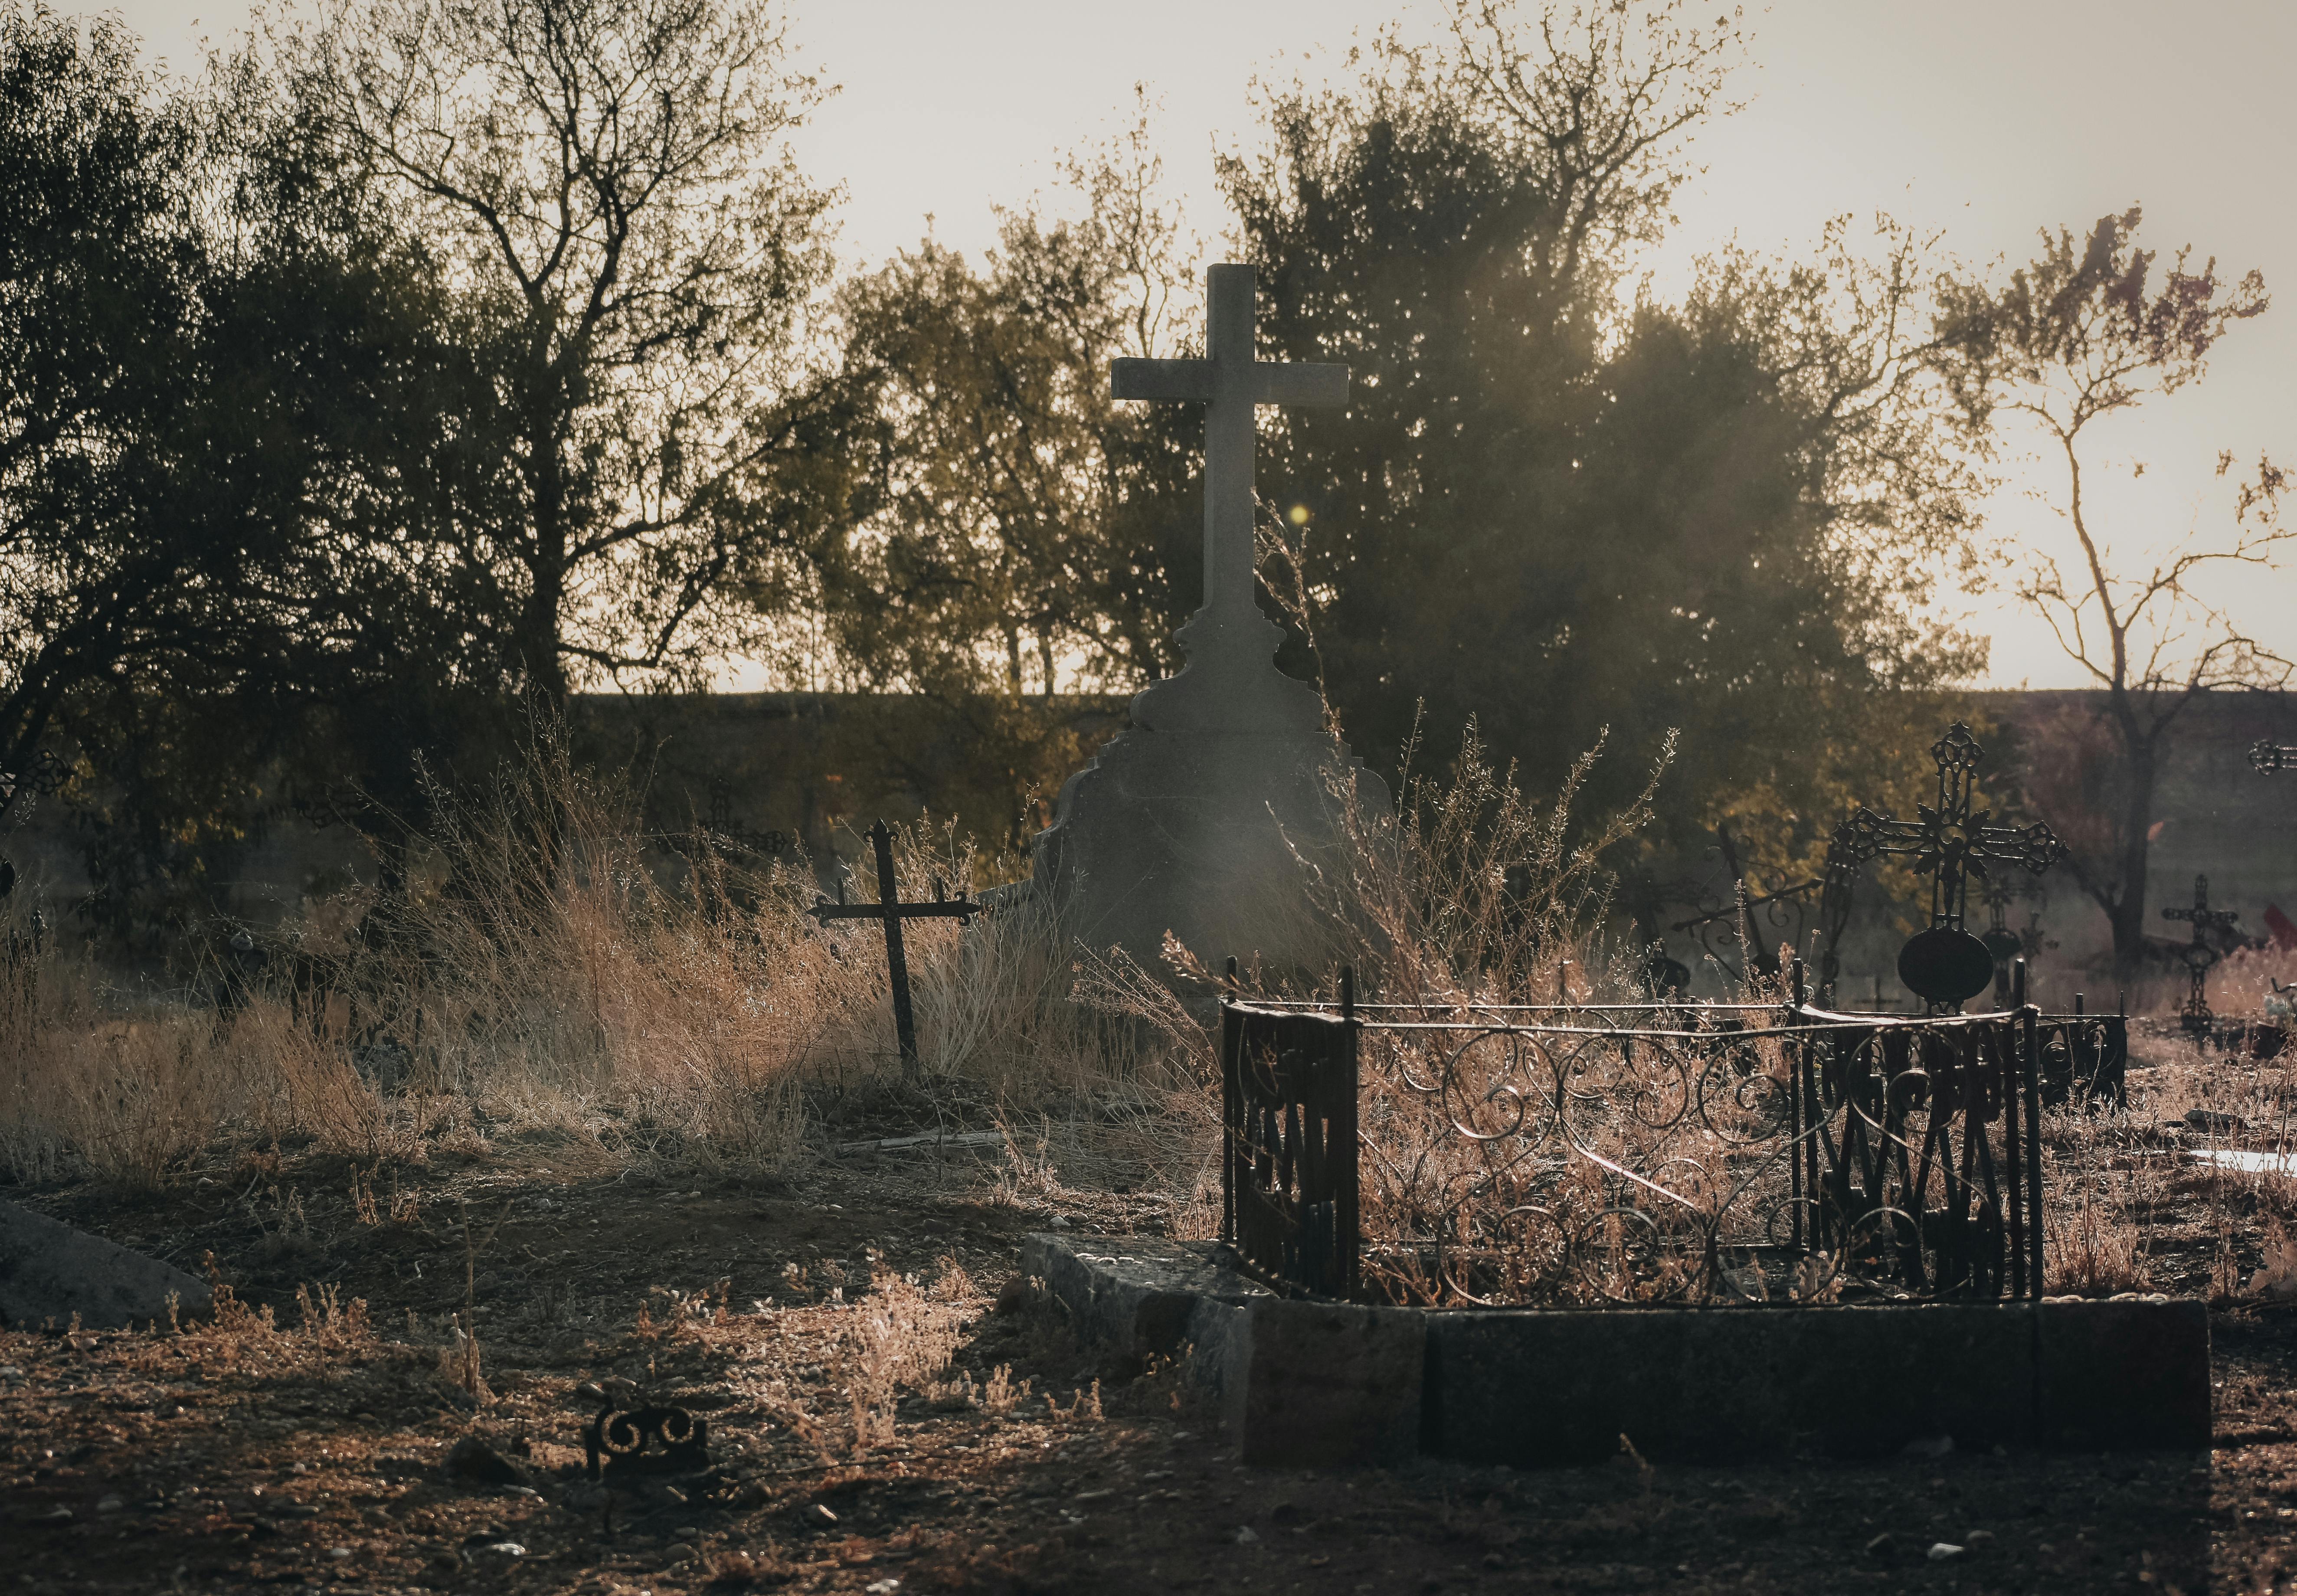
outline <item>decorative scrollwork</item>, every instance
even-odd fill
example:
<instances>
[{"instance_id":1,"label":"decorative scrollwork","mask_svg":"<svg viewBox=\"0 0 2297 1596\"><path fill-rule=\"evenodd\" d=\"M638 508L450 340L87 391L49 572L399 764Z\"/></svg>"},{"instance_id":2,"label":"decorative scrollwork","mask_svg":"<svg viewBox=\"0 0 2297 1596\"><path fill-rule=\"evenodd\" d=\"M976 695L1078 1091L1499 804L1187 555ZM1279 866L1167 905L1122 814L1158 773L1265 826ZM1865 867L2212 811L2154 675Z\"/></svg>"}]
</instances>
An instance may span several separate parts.
<instances>
[{"instance_id":1,"label":"decorative scrollwork","mask_svg":"<svg viewBox=\"0 0 2297 1596\"><path fill-rule=\"evenodd\" d=\"M1599 1009L1434 1013L1354 1022L1364 1084L1360 1109L1366 1288L1390 1300L1456 1304L1635 1303L1824 1296L1992 1296L2025 1292L2033 1268L2021 1117L2032 1105L2023 1013L1886 1020L1814 1010L1656 1005ZM1297 1098L1299 1088L1271 1077L1241 1086L1250 1099ZM2059 1028L2042 1039L2090 1056L2104 1040ZM1272 1122L1272 1144L1294 1134Z\"/></svg>"},{"instance_id":2,"label":"decorative scrollwork","mask_svg":"<svg viewBox=\"0 0 2297 1596\"><path fill-rule=\"evenodd\" d=\"M622 1411L610 1405L602 1408L582 1429L587 1477L610 1482L631 1476L683 1475L703 1472L710 1467L706 1451L707 1422L678 1407L652 1405Z\"/></svg>"},{"instance_id":3,"label":"decorative scrollwork","mask_svg":"<svg viewBox=\"0 0 2297 1596\"><path fill-rule=\"evenodd\" d=\"M19 794L45 797L60 792L70 780L76 766L48 749L40 749L17 771L0 770L0 802L7 802Z\"/></svg>"}]
</instances>

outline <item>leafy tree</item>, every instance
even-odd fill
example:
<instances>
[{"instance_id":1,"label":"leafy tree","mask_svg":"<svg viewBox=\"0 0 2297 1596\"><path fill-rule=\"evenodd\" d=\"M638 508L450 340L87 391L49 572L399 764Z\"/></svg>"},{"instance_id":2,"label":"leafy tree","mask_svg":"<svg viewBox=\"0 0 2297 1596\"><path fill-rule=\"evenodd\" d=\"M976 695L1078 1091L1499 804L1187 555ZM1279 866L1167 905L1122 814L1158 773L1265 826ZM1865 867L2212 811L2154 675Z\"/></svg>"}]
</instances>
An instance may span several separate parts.
<instances>
[{"instance_id":1,"label":"leafy tree","mask_svg":"<svg viewBox=\"0 0 2297 1596\"><path fill-rule=\"evenodd\" d=\"M1173 353L1186 336L1174 314L1194 303L1177 226L1157 198L1162 166L1148 148L1146 112L1124 138L1067 161L1067 177L1087 202L1080 219L1050 219L1036 208L1003 216L999 242L977 268L931 239L846 288L840 299L850 373L871 395L877 430L856 560L836 596L833 615L841 653L870 680L931 690L1053 693L1058 684L1123 688L1156 676L1173 662L1169 632L1182 610L1172 578L1194 550L1184 499L1194 492L1198 440L1191 417L1113 402L1107 373L1113 358Z\"/></svg>"},{"instance_id":2,"label":"leafy tree","mask_svg":"<svg viewBox=\"0 0 2297 1596\"><path fill-rule=\"evenodd\" d=\"M653 672L691 682L729 647L771 643L745 619L781 613L844 504L837 392L807 366L804 313L829 270L824 225L830 197L800 176L782 141L822 91L787 64L784 24L769 4L698 0L657 6L635 0L336 0L316 29L282 44L295 99L331 168L369 180L439 262L449 326L484 378L485 407L468 415L473 453L490 474L465 504L419 526L404 555L468 635L545 702L561 701L574 681Z\"/></svg>"},{"instance_id":3,"label":"leafy tree","mask_svg":"<svg viewBox=\"0 0 2297 1596\"><path fill-rule=\"evenodd\" d=\"M1683 7L1552 9L1521 27L1506 6L1461 2L1445 50L1384 45L1355 90L1273 95L1268 152L1224 162L1222 175L1262 276L1266 339L1283 358L1347 360L1357 375L1348 413L1285 413L1272 423L1264 489L1316 602L1316 661L1345 724L1375 750L1402 747L1420 713L1438 728L1476 720L1492 746L1549 784L1609 726L1614 750L1657 750L1669 727L1684 732L1654 836L1676 846L1731 819L1771 884L1815 860L1848 798L1882 799L1906 772L1870 734L1890 692L1939 686L1981 660L1976 647L1914 618L1936 578L1958 568L1976 478L1956 462L1961 422L1926 360L1927 246L1885 223L1870 255L1837 223L1815 262L1775 268L1731 252L1712 262L1679 307L1623 292L1634 249L1657 237L1696 125L1719 111L1739 34L1685 25ZM1610 761L1596 785L1640 779L1629 758Z\"/></svg>"},{"instance_id":4,"label":"leafy tree","mask_svg":"<svg viewBox=\"0 0 2297 1596\"><path fill-rule=\"evenodd\" d=\"M2158 770L2174 722L2198 694L2233 687L2282 687L2293 666L2255 640L2210 594L2215 575L2271 565L2293 534L2277 517L2286 473L2266 458L2235 489L2230 514L2214 534L2167 536L2148 551L2115 544L2099 521L2095 478L2098 424L2181 389L2204 374L2208 353L2235 324L2264 313L2268 301L2259 273L2222 282L2213 259L2194 272L2186 251L2157 275L2155 253L2135 243L2141 210L2101 218L2083 240L2062 227L1998 287L1967 282L1951 293L1941 317L1942 361L1975 420L2023 419L2063 470L2062 491L2052 506L2072 540L2070 562L2029 533L2013 591L2050 626L2062 649L2103 693L2097 716L2046 724L2028 754L2029 797L2066 835L2074 879L2110 920L2117 976L2135 976L2146 943L2145 882ZM2220 456L2218 475L2232 473L2232 457Z\"/></svg>"},{"instance_id":5,"label":"leafy tree","mask_svg":"<svg viewBox=\"0 0 2297 1596\"><path fill-rule=\"evenodd\" d=\"M176 408L193 357L199 260L181 182L190 144L179 121L147 108L133 38L109 18L88 23L12 4L0 19L0 812L17 801L31 755L72 694L102 680L225 667L235 648L249 551L177 496Z\"/></svg>"}]
</instances>

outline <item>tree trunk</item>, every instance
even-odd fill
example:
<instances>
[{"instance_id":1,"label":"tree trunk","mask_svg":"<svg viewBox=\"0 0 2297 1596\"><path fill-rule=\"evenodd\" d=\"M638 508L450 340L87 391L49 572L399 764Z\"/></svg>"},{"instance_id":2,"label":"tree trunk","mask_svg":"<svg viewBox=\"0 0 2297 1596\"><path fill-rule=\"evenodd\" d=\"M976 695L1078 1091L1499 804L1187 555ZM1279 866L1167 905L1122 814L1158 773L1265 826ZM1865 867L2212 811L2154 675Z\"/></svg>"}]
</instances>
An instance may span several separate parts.
<instances>
[{"instance_id":1,"label":"tree trunk","mask_svg":"<svg viewBox=\"0 0 2297 1596\"><path fill-rule=\"evenodd\" d=\"M2121 742L2125 779L2120 821L2120 893L2108 910L2113 942L2114 975L2125 988L2134 983L2142 968L2145 942L2147 896L2146 889L2156 770L2158 725L2150 733L2143 729L2125 695L2116 692L2112 707L2116 731Z\"/></svg>"},{"instance_id":2,"label":"tree trunk","mask_svg":"<svg viewBox=\"0 0 2297 1596\"><path fill-rule=\"evenodd\" d=\"M530 694L554 716L563 713L569 692L560 649L562 614L567 574L568 514L566 484L556 440L556 417L547 401L538 405L530 425L528 474L531 522L531 542L528 551L529 590L519 622L517 662Z\"/></svg>"}]
</instances>

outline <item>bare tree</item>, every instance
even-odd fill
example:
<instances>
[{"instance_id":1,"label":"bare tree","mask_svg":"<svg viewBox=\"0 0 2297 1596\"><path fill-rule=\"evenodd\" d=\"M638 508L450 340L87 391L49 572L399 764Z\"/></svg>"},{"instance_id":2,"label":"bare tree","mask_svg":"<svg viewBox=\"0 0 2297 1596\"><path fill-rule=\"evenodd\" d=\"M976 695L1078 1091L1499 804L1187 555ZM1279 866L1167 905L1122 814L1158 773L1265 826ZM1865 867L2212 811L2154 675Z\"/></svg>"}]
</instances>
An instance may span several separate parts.
<instances>
[{"instance_id":1,"label":"bare tree","mask_svg":"<svg viewBox=\"0 0 2297 1596\"><path fill-rule=\"evenodd\" d=\"M699 669L728 639L700 622L757 615L765 591L790 580L788 556L825 493L819 476L837 453L811 436L827 401L805 361L803 312L831 267L825 243L828 194L804 181L784 141L823 91L788 64L782 14L761 0L329 0L317 29L284 43L296 95L338 148L396 195L405 224L440 254L494 397L477 448L501 466L492 501L420 559L531 690L556 699L580 677Z\"/></svg>"},{"instance_id":2,"label":"bare tree","mask_svg":"<svg viewBox=\"0 0 2297 1596\"><path fill-rule=\"evenodd\" d=\"M1725 98L1722 86L1748 49L1740 6L1701 26L1702 9L1681 0L1634 8L1612 0L1562 6L1543 2L1535 23L1519 20L1516 0L1448 0L1446 20L1454 47L1437 70L1448 73L1454 92L1511 144L1529 169L1541 171L1544 225L1527 234L1531 269L1558 289L1576 284L1593 257L1611 261L1625 244L1657 243L1675 192L1697 171L1680 158L1700 124L1736 112L1743 103ZM1389 44L1390 53L1419 71L1435 58Z\"/></svg>"},{"instance_id":3,"label":"bare tree","mask_svg":"<svg viewBox=\"0 0 2297 1596\"><path fill-rule=\"evenodd\" d=\"M2134 975L2145 946L2145 881L2156 781L2171 725L2198 695L2222 687L2284 686L2293 664L2261 644L2210 596L2218 572L2271 566L2293 532L2277 516L2285 473L2266 457L2235 486L2230 516L2214 531L2190 532L2148 554L2114 547L2101 523L2095 481L2096 424L2199 380L2212 346L2235 323L2263 313L2268 301L2259 273L2221 283L2213 259L2195 273L2185 251L2156 278L2155 254L2134 244L2140 210L2101 218L2084 242L2062 228L1999 290L1969 284L1951 292L1941 322L1948 374L1974 416L2018 415L2035 426L2064 470L2055 503L2079 557L2064 560L2029 543L2014 593L2049 625L2059 645L2104 695L2104 708L2087 730L2058 729L2087 745L2032 760L2029 795L2042 808L2064 814L2079 841L2069 866L2077 882L2109 917L2118 975ZM2233 477L2234 458L2222 454L2217 475Z\"/></svg>"}]
</instances>

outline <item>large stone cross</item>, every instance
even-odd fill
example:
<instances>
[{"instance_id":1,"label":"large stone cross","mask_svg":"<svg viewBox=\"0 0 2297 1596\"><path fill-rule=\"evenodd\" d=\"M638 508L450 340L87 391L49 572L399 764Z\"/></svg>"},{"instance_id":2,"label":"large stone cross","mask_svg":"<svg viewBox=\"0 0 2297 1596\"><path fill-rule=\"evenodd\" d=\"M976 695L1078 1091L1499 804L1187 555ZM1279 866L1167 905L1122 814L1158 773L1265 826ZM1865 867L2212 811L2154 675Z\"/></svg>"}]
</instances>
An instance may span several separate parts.
<instances>
[{"instance_id":1,"label":"large stone cross","mask_svg":"<svg viewBox=\"0 0 2297 1596\"><path fill-rule=\"evenodd\" d=\"M1256 407L1262 405L1346 406L1350 371L1339 364L1259 362L1256 358L1256 276L1251 266L1217 263L1208 270L1206 358L1192 360L1124 358L1112 362L1113 395L1116 399L1195 400L1206 405L1206 447L1203 614L1217 625L1258 617L1255 599L1255 474Z\"/></svg>"},{"instance_id":2,"label":"large stone cross","mask_svg":"<svg viewBox=\"0 0 2297 1596\"><path fill-rule=\"evenodd\" d=\"M1187 666L1147 687L1132 701L1129 724L1064 785L1053 824L1033 839L1033 896L1051 910L1060 934L1095 950L1120 946L1144 969L1158 969L1169 934L1214 968L1226 957L1262 957L1272 969L1321 968L1328 953L1311 899L1313 872L1338 863L1346 834L1335 808L1343 798L1363 818L1389 813L1387 788L1340 744L1316 687L1281 673L1273 660L1283 635L1255 603L1255 412L1260 404L1346 404L1349 373L1341 366L1259 362L1255 356L1255 276L1250 267L1223 264L1208 268L1206 355L1200 360L1116 360L1111 376L1117 399L1190 399L1206 407L1204 605L1175 634Z\"/></svg>"}]
</instances>

